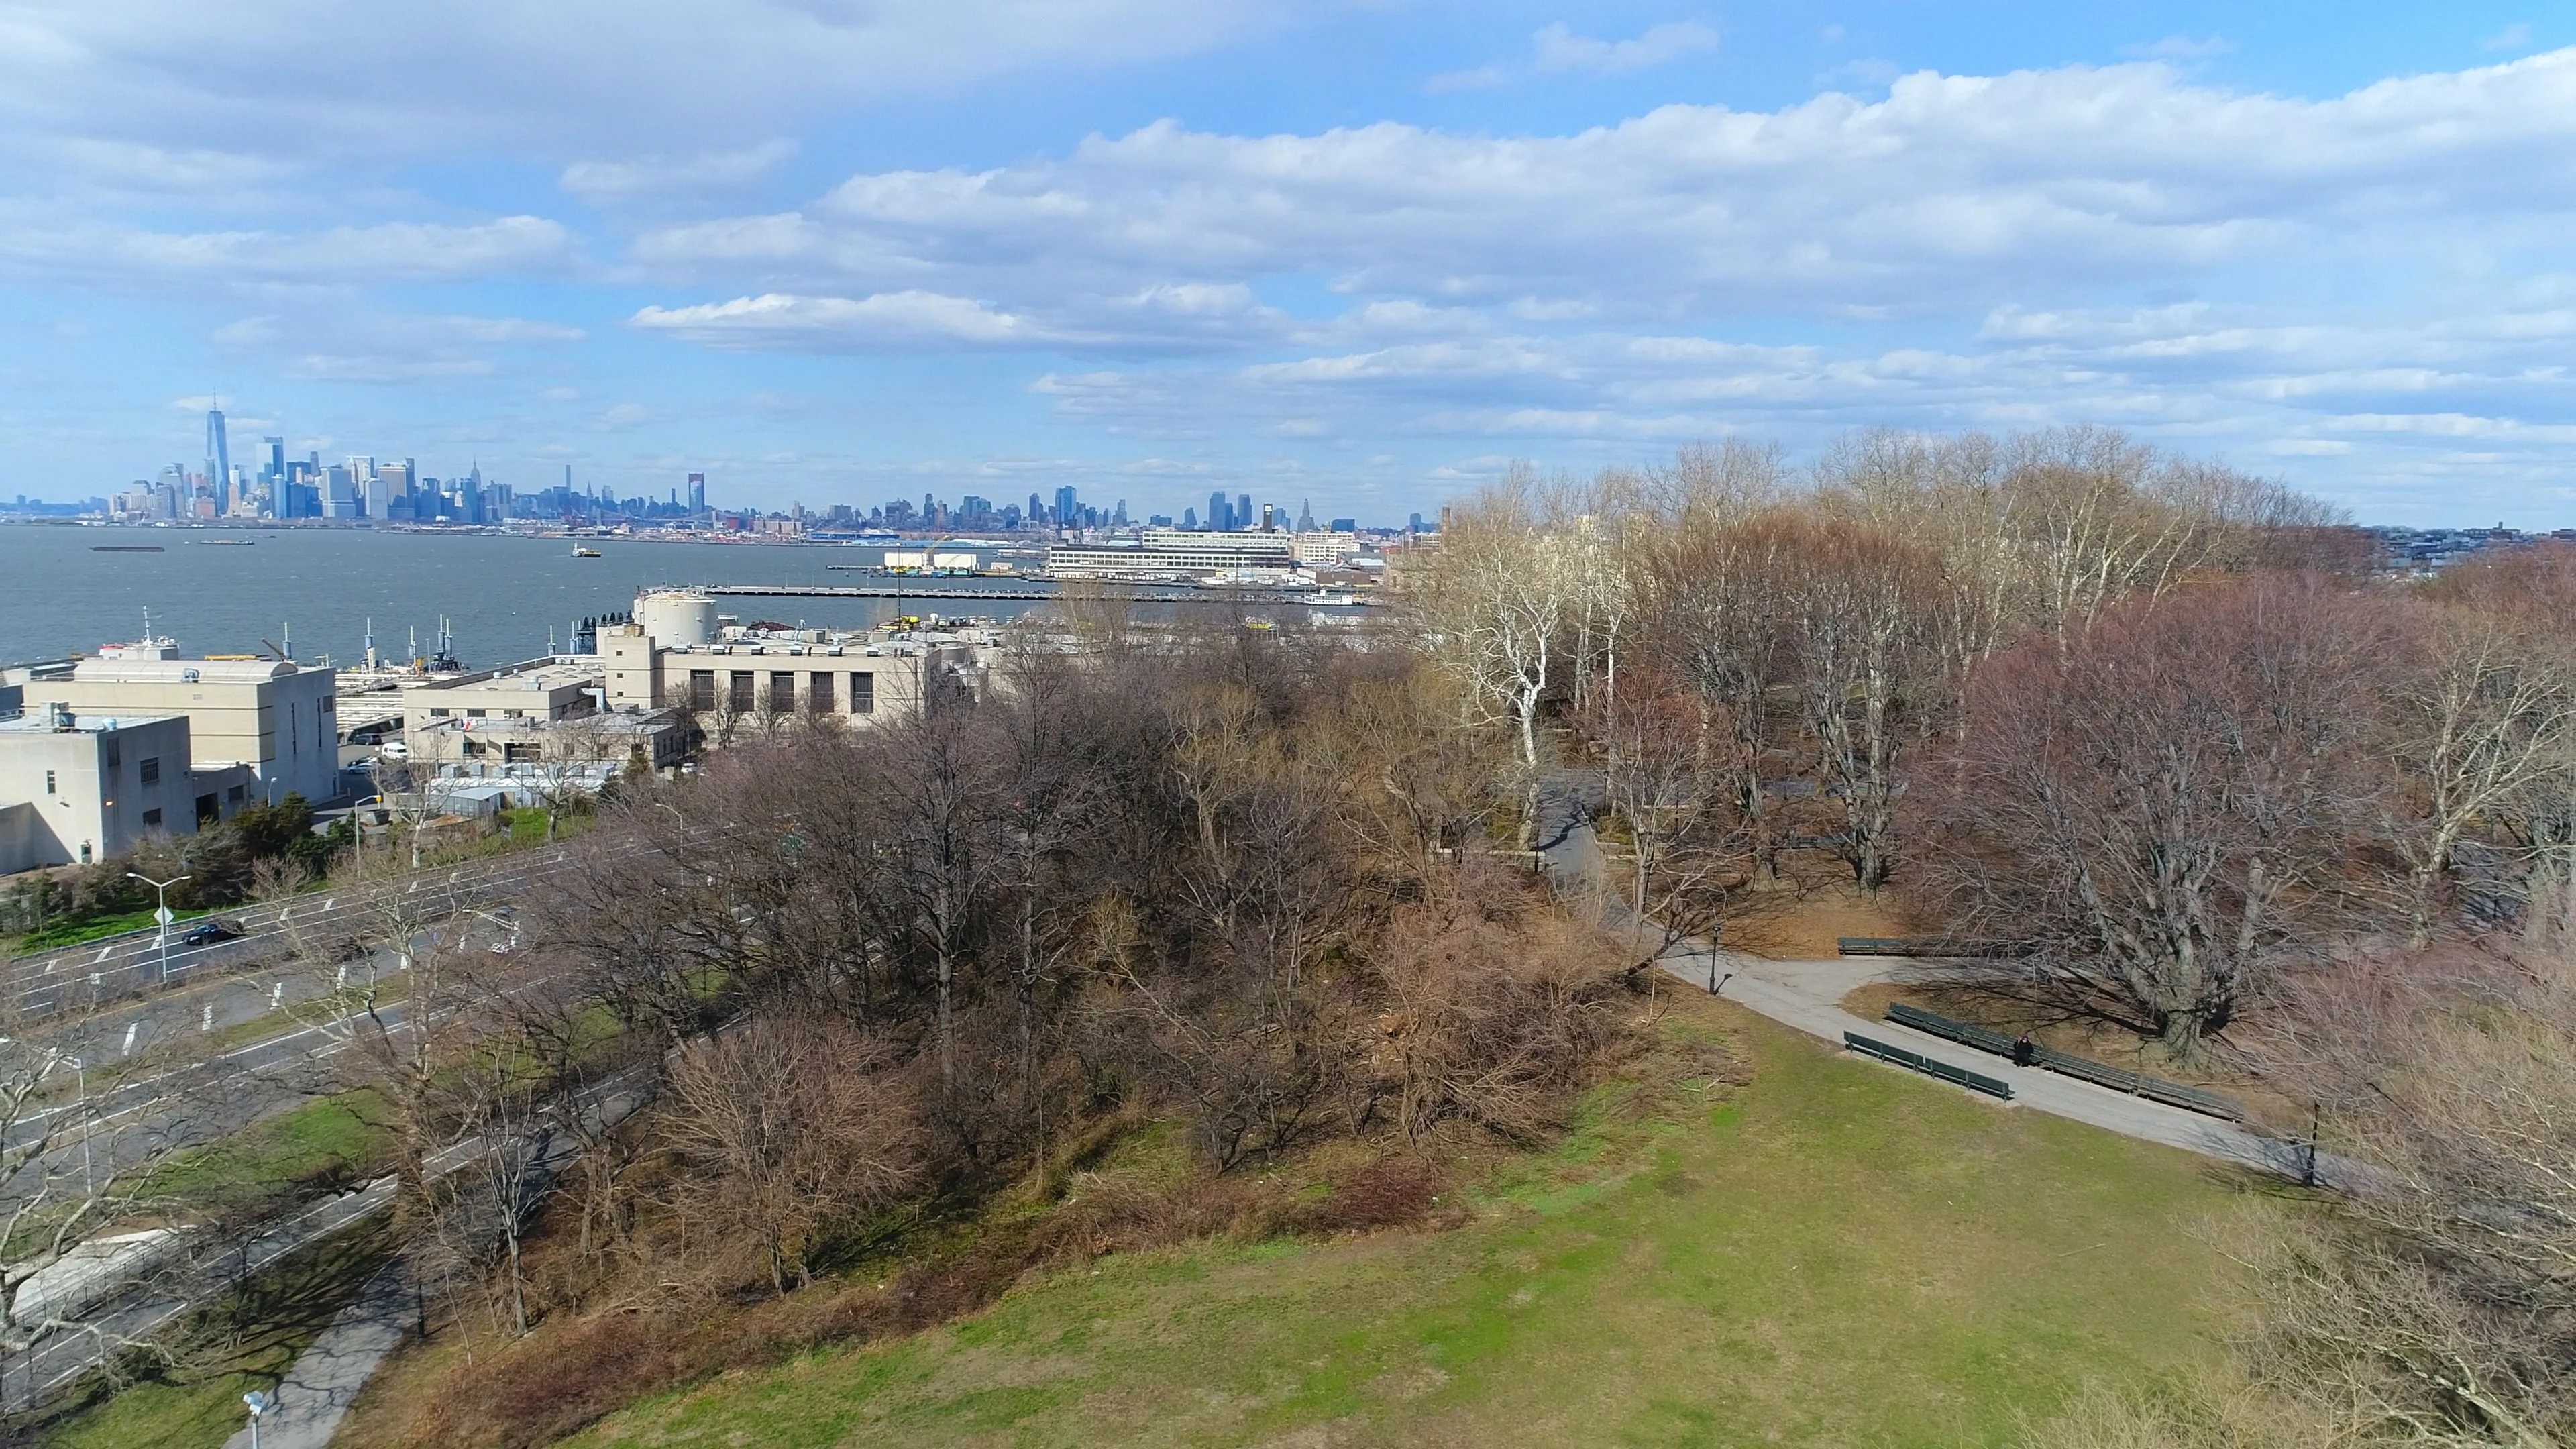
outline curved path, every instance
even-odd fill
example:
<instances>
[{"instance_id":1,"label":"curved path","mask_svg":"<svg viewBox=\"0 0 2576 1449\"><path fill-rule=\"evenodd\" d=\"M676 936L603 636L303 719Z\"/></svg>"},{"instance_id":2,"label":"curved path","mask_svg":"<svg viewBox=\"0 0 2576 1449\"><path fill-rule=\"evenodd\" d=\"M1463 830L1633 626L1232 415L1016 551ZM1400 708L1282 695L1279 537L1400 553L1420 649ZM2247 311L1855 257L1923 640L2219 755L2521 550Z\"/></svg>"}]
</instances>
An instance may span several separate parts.
<instances>
[{"instance_id":1,"label":"curved path","mask_svg":"<svg viewBox=\"0 0 2576 1449\"><path fill-rule=\"evenodd\" d=\"M2305 1145L2271 1138L2226 1121L2127 1095L2039 1068L2016 1066L2009 1060L1890 1022L1866 1020L1841 1008L1841 998L1864 983L1897 980L1906 963L1894 957L1849 957L1826 960L1773 960L1719 948L1704 940L1683 940L1664 947L1655 963L1674 978L1703 990L1720 981L1723 995L1761 1015L1841 1047L1845 1032L1856 1032L1952 1065L2012 1083L2015 1104L2122 1134L2295 1179L2309 1170ZM1602 883L1609 879L1609 864L1591 827L1569 801L1557 801L1564 813L1542 836L1541 859L1549 874L1563 880ZM1605 890L1605 908L1614 929L1632 930L1649 949L1665 942L1668 934L1651 922L1638 921ZM2315 1173L2328 1183L2345 1174L2349 1167L2328 1155L2317 1159Z\"/></svg>"}]
</instances>

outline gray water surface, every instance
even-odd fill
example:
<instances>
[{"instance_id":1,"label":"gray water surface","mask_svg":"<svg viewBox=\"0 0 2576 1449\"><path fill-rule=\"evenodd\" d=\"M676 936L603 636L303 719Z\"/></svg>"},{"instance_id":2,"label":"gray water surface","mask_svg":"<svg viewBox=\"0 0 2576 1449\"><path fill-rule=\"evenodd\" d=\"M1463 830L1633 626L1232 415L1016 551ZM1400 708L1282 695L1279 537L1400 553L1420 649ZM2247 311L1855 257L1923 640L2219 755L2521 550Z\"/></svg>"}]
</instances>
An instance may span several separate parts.
<instances>
[{"instance_id":1,"label":"gray water surface","mask_svg":"<svg viewBox=\"0 0 2576 1449\"><path fill-rule=\"evenodd\" d=\"M573 559L569 540L343 529L206 529L0 525L0 664L56 657L139 636L147 608L155 632L173 637L187 655L259 652L291 620L295 654L308 662L325 653L342 665L361 660L366 622L372 616L379 654L402 658L415 628L422 651L432 646L439 615L449 615L459 658L478 666L533 657L546 650L550 625L557 648L565 647L575 619L629 610L639 587L656 584L854 584L883 581L831 565L874 565L882 560L879 546L770 545L584 540L604 557ZM1026 604L749 598L719 601L724 613L833 627L859 627L913 612L1014 617ZM93 552L98 545L161 546L160 554ZM986 581L940 580L970 590ZM249 546L210 544L211 539L249 540Z\"/></svg>"}]
</instances>

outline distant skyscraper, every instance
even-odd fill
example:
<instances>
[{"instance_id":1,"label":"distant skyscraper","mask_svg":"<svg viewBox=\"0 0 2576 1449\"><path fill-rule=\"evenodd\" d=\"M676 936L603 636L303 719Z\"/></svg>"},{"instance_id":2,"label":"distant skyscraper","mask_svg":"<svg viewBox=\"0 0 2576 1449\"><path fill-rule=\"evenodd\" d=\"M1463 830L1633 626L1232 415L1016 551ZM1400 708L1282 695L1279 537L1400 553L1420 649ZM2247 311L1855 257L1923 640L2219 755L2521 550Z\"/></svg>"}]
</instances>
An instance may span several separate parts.
<instances>
[{"instance_id":1,"label":"distant skyscraper","mask_svg":"<svg viewBox=\"0 0 2576 1449\"><path fill-rule=\"evenodd\" d=\"M1069 527L1078 525L1080 505L1076 488L1070 486L1062 486L1056 492L1054 520L1059 527Z\"/></svg>"},{"instance_id":2,"label":"distant skyscraper","mask_svg":"<svg viewBox=\"0 0 2576 1449\"><path fill-rule=\"evenodd\" d=\"M706 512L706 491L704 474L694 472L687 475L688 491L688 509L693 514Z\"/></svg>"},{"instance_id":3,"label":"distant skyscraper","mask_svg":"<svg viewBox=\"0 0 2576 1449\"><path fill-rule=\"evenodd\" d=\"M1238 531L1251 529L1256 519L1250 494L1239 494L1230 521L1231 528Z\"/></svg>"},{"instance_id":4,"label":"distant skyscraper","mask_svg":"<svg viewBox=\"0 0 2576 1449\"><path fill-rule=\"evenodd\" d=\"M1302 501L1296 525L1297 531L1303 533L1316 531L1316 524L1311 511L1310 502Z\"/></svg>"},{"instance_id":5,"label":"distant skyscraper","mask_svg":"<svg viewBox=\"0 0 2576 1449\"><path fill-rule=\"evenodd\" d=\"M232 500L230 494L231 478L226 421L220 407L209 407L206 423L206 476L215 492L218 513L229 512Z\"/></svg>"},{"instance_id":6,"label":"distant skyscraper","mask_svg":"<svg viewBox=\"0 0 2576 1449\"><path fill-rule=\"evenodd\" d=\"M1193 531L1197 529L1197 516L1195 508L1185 508L1182 517L1181 527L1185 530Z\"/></svg>"},{"instance_id":7,"label":"distant skyscraper","mask_svg":"<svg viewBox=\"0 0 2576 1449\"><path fill-rule=\"evenodd\" d=\"M1212 492L1209 499L1208 529L1215 531L1229 531L1231 527L1231 511L1229 502L1223 492Z\"/></svg>"}]
</instances>

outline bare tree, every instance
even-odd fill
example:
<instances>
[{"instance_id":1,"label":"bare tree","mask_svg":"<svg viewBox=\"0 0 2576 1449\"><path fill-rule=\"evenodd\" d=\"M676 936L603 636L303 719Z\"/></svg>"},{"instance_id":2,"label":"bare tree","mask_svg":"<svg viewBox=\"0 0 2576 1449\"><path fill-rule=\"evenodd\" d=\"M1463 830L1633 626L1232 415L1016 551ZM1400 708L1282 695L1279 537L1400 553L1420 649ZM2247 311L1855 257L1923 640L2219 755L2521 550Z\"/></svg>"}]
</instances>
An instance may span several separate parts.
<instances>
[{"instance_id":1,"label":"bare tree","mask_svg":"<svg viewBox=\"0 0 2576 1449\"><path fill-rule=\"evenodd\" d=\"M1525 850L1535 843L1543 772L1538 728L1542 701L1556 676L1575 599L1564 536L1556 529L1555 506L1530 470L1518 467L1510 476L1449 515L1424 599L1431 650L1482 706L1490 722L1509 731L1515 743L1522 805L1521 844Z\"/></svg>"},{"instance_id":2,"label":"bare tree","mask_svg":"<svg viewBox=\"0 0 2576 1449\"><path fill-rule=\"evenodd\" d=\"M2338 1426L2352 1443L2555 1446L2576 1440L2576 1249L2576 969L2556 944L2517 961L2467 954L2356 962L2307 984L2266 1053L2270 1066L2318 1093L2335 1149L2365 1165L2357 1189L2311 1217L2268 1216L2237 1249L2260 1272L2262 1321L2244 1345L2257 1381Z\"/></svg>"},{"instance_id":3,"label":"bare tree","mask_svg":"<svg viewBox=\"0 0 2576 1449\"><path fill-rule=\"evenodd\" d=\"M682 1209L712 1238L741 1233L755 1245L772 1288L781 1294L811 1281L813 1253L830 1233L898 1195L916 1179L918 1143L903 1091L886 1067L884 1050L840 1023L755 1017L687 1051L672 1073L664 1124L670 1143L700 1169L677 1184Z\"/></svg>"},{"instance_id":4,"label":"bare tree","mask_svg":"<svg viewBox=\"0 0 2576 1449\"><path fill-rule=\"evenodd\" d=\"M2321 932L2361 920L2353 844L2375 820L2383 777L2370 759L2372 676L2389 649L2383 611L2310 582L2259 580L2242 585L2119 607L2056 645L2026 645L1990 661L1969 684L1965 741L1920 783L1927 819L1942 838L1926 865L1963 931L2025 942L2035 953L2026 987L2129 1023L2188 1059L2208 1033L2223 1030L2251 991L2316 948Z\"/></svg>"}]
</instances>

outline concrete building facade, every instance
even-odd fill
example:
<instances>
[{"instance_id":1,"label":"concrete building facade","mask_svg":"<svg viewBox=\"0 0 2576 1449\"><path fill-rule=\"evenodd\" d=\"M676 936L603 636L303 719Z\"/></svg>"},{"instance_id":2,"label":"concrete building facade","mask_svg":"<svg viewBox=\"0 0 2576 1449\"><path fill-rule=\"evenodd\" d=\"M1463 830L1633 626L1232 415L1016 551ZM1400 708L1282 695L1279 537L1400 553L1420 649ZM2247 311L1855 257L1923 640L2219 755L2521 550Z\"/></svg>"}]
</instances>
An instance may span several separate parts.
<instances>
[{"instance_id":1,"label":"concrete building facade","mask_svg":"<svg viewBox=\"0 0 2576 1449\"><path fill-rule=\"evenodd\" d=\"M186 716L82 717L56 707L0 721L0 873L94 861L122 853L152 833L193 834L208 792L220 813L223 792L241 783L241 771L219 772L209 781L190 769L190 721Z\"/></svg>"},{"instance_id":2,"label":"concrete building facade","mask_svg":"<svg viewBox=\"0 0 2576 1449\"><path fill-rule=\"evenodd\" d=\"M39 675L22 681L25 713L40 716L49 705L61 704L77 718L186 717L196 772L237 765L249 772L245 795L269 804L295 792L318 806L340 793L335 671L270 660L194 660L146 657L80 660L67 675Z\"/></svg>"}]
</instances>

